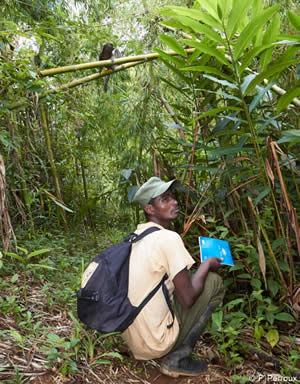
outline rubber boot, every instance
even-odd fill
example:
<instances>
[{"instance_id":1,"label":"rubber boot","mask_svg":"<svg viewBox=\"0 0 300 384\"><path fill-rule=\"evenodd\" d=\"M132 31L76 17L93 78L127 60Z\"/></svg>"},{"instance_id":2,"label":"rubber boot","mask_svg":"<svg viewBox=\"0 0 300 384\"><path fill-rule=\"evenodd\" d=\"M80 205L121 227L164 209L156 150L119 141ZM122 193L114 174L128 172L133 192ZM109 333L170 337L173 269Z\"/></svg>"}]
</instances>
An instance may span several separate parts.
<instances>
[{"instance_id":1,"label":"rubber boot","mask_svg":"<svg viewBox=\"0 0 300 384\"><path fill-rule=\"evenodd\" d=\"M186 376L197 376L204 371L207 367L205 360L193 360L191 356L193 350L195 346L197 341L207 325L210 319L211 315L215 309L213 306L209 305L208 306L197 322L195 324L188 333L180 346L176 350L171 352L162 358L160 371L164 374L173 377L177 377L181 375Z\"/></svg>"}]
</instances>

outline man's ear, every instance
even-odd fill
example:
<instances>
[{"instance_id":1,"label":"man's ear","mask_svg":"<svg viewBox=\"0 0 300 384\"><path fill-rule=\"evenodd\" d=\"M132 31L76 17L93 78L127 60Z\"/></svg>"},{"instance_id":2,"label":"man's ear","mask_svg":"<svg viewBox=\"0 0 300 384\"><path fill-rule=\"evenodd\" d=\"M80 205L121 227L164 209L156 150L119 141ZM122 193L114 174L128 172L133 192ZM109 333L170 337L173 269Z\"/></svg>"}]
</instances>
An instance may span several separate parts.
<instances>
[{"instance_id":1,"label":"man's ear","mask_svg":"<svg viewBox=\"0 0 300 384\"><path fill-rule=\"evenodd\" d=\"M152 204L146 204L144 207L144 211L150 216L151 216L153 212L153 208L154 208Z\"/></svg>"}]
</instances>

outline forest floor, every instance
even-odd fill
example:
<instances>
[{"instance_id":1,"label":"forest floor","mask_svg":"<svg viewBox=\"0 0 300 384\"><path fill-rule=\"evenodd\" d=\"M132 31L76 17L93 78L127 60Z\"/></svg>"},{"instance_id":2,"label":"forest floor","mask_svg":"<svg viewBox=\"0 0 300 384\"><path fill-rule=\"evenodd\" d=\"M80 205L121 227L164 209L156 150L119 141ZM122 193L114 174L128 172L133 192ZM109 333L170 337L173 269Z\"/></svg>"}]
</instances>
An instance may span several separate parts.
<instances>
[{"instance_id":1,"label":"forest floor","mask_svg":"<svg viewBox=\"0 0 300 384\"><path fill-rule=\"evenodd\" d=\"M95 248L85 235L79 239L78 234L70 240L77 254L69 255L64 236L59 234L45 236L36 243L27 241L23 246L32 249L48 248L50 242L54 251L44 259L29 259L35 263L45 263L56 268L55 271L39 268L28 272L27 289L27 309L25 304L23 272L18 261L5 259L5 267L0 268L0 384L81 384L85 383L114 384L140 383L147 384L188 384L209 383L213 384L246 383L268 384L282 382L300 383L300 358L295 357L296 366L292 367L291 352L300 350L300 337L288 338L288 334L299 335L299 326L293 324L293 329L280 328L280 340L273 349L263 337L259 342L253 338L251 329L240 329L235 339L230 339L217 346L210 332L206 332L196 346L195 357L205 358L209 367L201 376L193 378L189 377L170 378L160 373L158 360L144 361L136 361L118 335L108 336L89 330L76 319L76 291L79 287L83 264L83 255L88 261L95 255ZM105 248L123 238L124 234L113 229L110 233L102 232L101 246Z\"/></svg>"},{"instance_id":2,"label":"forest floor","mask_svg":"<svg viewBox=\"0 0 300 384\"><path fill-rule=\"evenodd\" d=\"M208 332L197 344L196 354L208 362L208 370L197 378L183 377L174 379L161 374L159 370L159 361L153 360L144 362L134 360L128 349L118 336L111 336L104 338L97 342L95 338L84 344L80 344L80 348L76 350L75 343L85 335L78 333L69 312L63 306L55 305L49 308L49 297L55 294L50 288L45 291L42 286L33 282L28 286L28 310L31 314L24 322L18 323L15 315L8 313L0 315L0 383L63 384L99 383L116 384L136 383L153 384L185 384L208 383L214 384L241 383L276 383L282 381L295 383L300 381L299 371L296 379L295 374L280 375L279 360L266 354L253 352L251 338L248 336L249 352L247 359L229 366L225 362ZM283 346L278 345L278 354L282 353ZM247 331L243 338L247 341Z\"/></svg>"}]
</instances>

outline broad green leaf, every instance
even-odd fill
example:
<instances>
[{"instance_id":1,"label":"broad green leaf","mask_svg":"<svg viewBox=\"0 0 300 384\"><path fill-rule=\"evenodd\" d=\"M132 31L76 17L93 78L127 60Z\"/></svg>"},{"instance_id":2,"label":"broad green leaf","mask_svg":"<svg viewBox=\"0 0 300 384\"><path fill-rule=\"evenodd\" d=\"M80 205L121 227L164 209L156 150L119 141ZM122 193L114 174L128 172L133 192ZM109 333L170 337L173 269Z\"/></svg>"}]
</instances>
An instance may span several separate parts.
<instances>
[{"instance_id":1,"label":"broad green leaf","mask_svg":"<svg viewBox=\"0 0 300 384\"><path fill-rule=\"evenodd\" d=\"M136 186L131 186L128 191L128 201L131 203L138 189L138 187Z\"/></svg>"},{"instance_id":2,"label":"broad green leaf","mask_svg":"<svg viewBox=\"0 0 300 384\"><path fill-rule=\"evenodd\" d=\"M235 80L223 72L222 72L216 68L209 66L189 66L191 67L186 67L179 69L182 71L192 71L208 73L212 73L221 77L228 80L229 82L233 82Z\"/></svg>"},{"instance_id":3,"label":"broad green leaf","mask_svg":"<svg viewBox=\"0 0 300 384\"><path fill-rule=\"evenodd\" d=\"M222 20L225 20L227 17L229 13L230 9L232 6L232 1L234 0L218 0L218 5L220 8L222 12Z\"/></svg>"},{"instance_id":4,"label":"broad green leaf","mask_svg":"<svg viewBox=\"0 0 300 384\"><path fill-rule=\"evenodd\" d=\"M161 50L157 48L153 50L156 51L165 61L169 61L178 66L181 67L185 66L185 62L182 60L178 58L168 54Z\"/></svg>"},{"instance_id":5,"label":"broad green leaf","mask_svg":"<svg viewBox=\"0 0 300 384\"><path fill-rule=\"evenodd\" d=\"M193 40L183 39L182 42L192 47L196 48L202 52L216 58L217 60L223 64L224 64L229 67L233 67L232 66L225 57L224 53L216 48L207 45L202 42L198 42Z\"/></svg>"},{"instance_id":6,"label":"broad green leaf","mask_svg":"<svg viewBox=\"0 0 300 384\"><path fill-rule=\"evenodd\" d=\"M204 77L209 79L213 81L222 85L223 86L227 86L233 89L237 89L238 87L237 85L229 82L225 80L221 80L216 78L212 76L207 75L203 75Z\"/></svg>"},{"instance_id":7,"label":"broad green leaf","mask_svg":"<svg viewBox=\"0 0 300 384\"><path fill-rule=\"evenodd\" d=\"M202 7L213 17L218 20L219 18L218 12L217 9L217 1L205 0L197 0L197 1L201 7Z\"/></svg>"},{"instance_id":8,"label":"broad green leaf","mask_svg":"<svg viewBox=\"0 0 300 384\"><path fill-rule=\"evenodd\" d=\"M260 15L251 20L251 21L247 26L242 32L236 42L234 47L234 51L233 55L235 60L239 59L243 52L249 45L257 30L264 26L265 24L273 15L280 7L280 3L267 9Z\"/></svg>"},{"instance_id":9,"label":"broad green leaf","mask_svg":"<svg viewBox=\"0 0 300 384\"><path fill-rule=\"evenodd\" d=\"M254 331L254 335L257 340L260 340L261 338L264 334L264 328L257 322L255 325Z\"/></svg>"},{"instance_id":10,"label":"broad green leaf","mask_svg":"<svg viewBox=\"0 0 300 384\"><path fill-rule=\"evenodd\" d=\"M222 325L223 316L223 312L221 311L217 311L219 312L214 312L212 315L212 320L214 329L216 330L220 330Z\"/></svg>"},{"instance_id":11,"label":"broad green leaf","mask_svg":"<svg viewBox=\"0 0 300 384\"><path fill-rule=\"evenodd\" d=\"M63 209L67 211L67 212L74 213L74 211L73 211L69 208L65 206L65 205L54 199L53 198L54 203Z\"/></svg>"},{"instance_id":12,"label":"broad green leaf","mask_svg":"<svg viewBox=\"0 0 300 384\"><path fill-rule=\"evenodd\" d=\"M251 113L255 108L260 101L264 98L265 94L269 92L269 91L273 85L273 82L271 82L266 86L268 87L260 87L260 89L258 93L254 98L250 104L249 107L249 112Z\"/></svg>"},{"instance_id":13,"label":"broad green leaf","mask_svg":"<svg viewBox=\"0 0 300 384\"><path fill-rule=\"evenodd\" d=\"M266 335L266 338L270 345L273 347L278 343L279 339L279 334L277 330L275 329L270 329Z\"/></svg>"},{"instance_id":14,"label":"broad green leaf","mask_svg":"<svg viewBox=\"0 0 300 384\"><path fill-rule=\"evenodd\" d=\"M237 66L239 75L242 75L243 72L255 57L265 50L273 46L275 44L269 43L271 44L262 45L255 48L247 52L241 59L240 64L238 62Z\"/></svg>"},{"instance_id":15,"label":"broad green leaf","mask_svg":"<svg viewBox=\"0 0 300 384\"><path fill-rule=\"evenodd\" d=\"M4 254L9 256L17 260L18 260L24 264L26 264L26 262L24 258L14 253L8 252L4 252Z\"/></svg>"},{"instance_id":16,"label":"broad green leaf","mask_svg":"<svg viewBox=\"0 0 300 384\"><path fill-rule=\"evenodd\" d=\"M235 299L226 304L226 307L230 310L236 305L243 303L244 303L244 299L240 298L239 299Z\"/></svg>"},{"instance_id":17,"label":"broad green leaf","mask_svg":"<svg viewBox=\"0 0 300 384\"><path fill-rule=\"evenodd\" d=\"M242 147L238 146L228 146L230 147L225 147L214 149L206 148L207 152L214 156L219 156L235 154L242 151Z\"/></svg>"},{"instance_id":18,"label":"broad green leaf","mask_svg":"<svg viewBox=\"0 0 300 384\"><path fill-rule=\"evenodd\" d=\"M13 275L11 279L11 282L14 283L17 281L18 281L19 277L19 276L17 273Z\"/></svg>"},{"instance_id":19,"label":"broad green leaf","mask_svg":"<svg viewBox=\"0 0 300 384\"><path fill-rule=\"evenodd\" d=\"M191 17L193 19L198 20L211 27L213 27L220 31L223 31L223 27L221 23L213 17L207 13L197 9L193 9L177 6L173 6L168 8L174 12L178 15Z\"/></svg>"},{"instance_id":20,"label":"broad green leaf","mask_svg":"<svg viewBox=\"0 0 300 384\"><path fill-rule=\"evenodd\" d=\"M221 107L212 109L207 112L203 113L200 115L195 119L192 121L196 121L205 117L212 116L217 116L218 113L224 111L228 112L230 110L239 111L243 110L242 109L238 107L228 106L224 106L226 107Z\"/></svg>"},{"instance_id":21,"label":"broad green leaf","mask_svg":"<svg viewBox=\"0 0 300 384\"><path fill-rule=\"evenodd\" d=\"M280 286L277 282L271 279L268 279L268 287L274 297L276 296L279 290Z\"/></svg>"},{"instance_id":22,"label":"broad green leaf","mask_svg":"<svg viewBox=\"0 0 300 384\"><path fill-rule=\"evenodd\" d=\"M292 100L300 95L300 87L298 86L291 88L282 96L280 98L277 104L276 111L278 113L279 113L287 107L292 101Z\"/></svg>"},{"instance_id":23,"label":"broad green leaf","mask_svg":"<svg viewBox=\"0 0 300 384\"><path fill-rule=\"evenodd\" d=\"M263 72L257 75L250 83L245 90L245 96L249 93L254 89L257 84L261 83L264 79L268 79L274 75L279 73L290 66L300 63L300 58L296 58L298 59L290 60L283 62L277 63L269 67Z\"/></svg>"},{"instance_id":24,"label":"broad green leaf","mask_svg":"<svg viewBox=\"0 0 300 384\"><path fill-rule=\"evenodd\" d=\"M261 282L259 279L252 279L251 282L252 287L256 288L254 289L260 290L261 288L262 283Z\"/></svg>"},{"instance_id":25,"label":"broad green leaf","mask_svg":"<svg viewBox=\"0 0 300 384\"><path fill-rule=\"evenodd\" d=\"M291 322L295 322L295 321L294 317L290 315L291 314L285 312L281 312L281 313L276 314L275 317L277 320Z\"/></svg>"},{"instance_id":26,"label":"broad green leaf","mask_svg":"<svg viewBox=\"0 0 300 384\"><path fill-rule=\"evenodd\" d=\"M176 17L178 16L173 16L173 19L171 20L163 21L158 24L165 26L169 27L168 26L178 30L181 29L183 29L184 26L180 23L175 20L174 17L178 18Z\"/></svg>"},{"instance_id":27,"label":"broad green leaf","mask_svg":"<svg viewBox=\"0 0 300 384\"><path fill-rule=\"evenodd\" d=\"M278 38L282 40L294 41L300 43L300 35L279 35Z\"/></svg>"},{"instance_id":28,"label":"broad green leaf","mask_svg":"<svg viewBox=\"0 0 300 384\"><path fill-rule=\"evenodd\" d=\"M218 43L224 45L224 42L221 36L216 31L212 29L208 26L193 19L183 16L174 16L174 19L178 21L182 24L192 29L193 31L197 33L204 34L205 36Z\"/></svg>"},{"instance_id":29,"label":"broad green leaf","mask_svg":"<svg viewBox=\"0 0 300 384\"><path fill-rule=\"evenodd\" d=\"M34 251L28 254L27 259L28 259L35 256L46 253L50 251L50 249L39 249L41 250Z\"/></svg>"},{"instance_id":30,"label":"broad green leaf","mask_svg":"<svg viewBox=\"0 0 300 384\"><path fill-rule=\"evenodd\" d=\"M291 12L292 11L288 11L288 18L290 22L293 26L296 29L294 30L300 31L300 16L296 14Z\"/></svg>"},{"instance_id":31,"label":"broad green leaf","mask_svg":"<svg viewBox=\"0 0 300 384\"><path fill-rule=\"evenodd\" d=\"M252 10L251 12L252 18L256 17L258 15L263 12L264 6L264 2L263 2L260 0L254 0L253 3Z\"/></svg>"},{"instance_id":32,"label":"broad green leaf","mask_svg":"<svg viewBox=\"0 0 300 384\"><path fill-rule=\"evenodd\" d=\"M226 32L229 40L231 39L233 35L236 31L241 19L245 16L253 1L254 0L235 0L233 6L232 5L232 10L229 16L226 28Z\"/></svg>"},{"instance_id":33,"label":"broad green leaf","mask_svg":"<svg viewBox=\"0 0 300 384\"><path fill-rule=\"evenodd\" d=\"M182 46L176 40L169 36L160 34L159 37L160 40L166 44L175 52L185 57L187 56L187 54Z\"/></svg>"},{"instance_id":34,"label":"broad green leaf","mask_svg":"<svg viewBox=\"0 0 300 384\"><path fill-rule=\"evenodd\" d=\"M264 2L260 0L254 0L251 12L251 16L252 20L254 18L263 12L264 6ZM262 45L262 28L261 28L257 30L257 32L253 38L253 46L256 47Z\"/></svg>"},{"instance_id":35,"label":"broad green leaf","mask_svg":"<svg viewBox=\"0 0 300 384\"><path fill-rule=\"evenodd\" d=\"M270 23L264 34L262 42L264 45L267 44L274 42L279 34L280 30L280 15L276 14ZM274 46L263 52L260 58L261 70L262 71L264 71L269 64L271 60Z\"/></svg>"},{"instance_id":36,"label":"broad green leaf","mask_svg":"<svg viewBox=\"0 0 300 384\"><path fill-rule=\"evenodd\" d=\"M275 319L274 314L275 313L266 313L265 316L268 322L272 325L273 325Z\"/></svg>"},{"instance_id":37,"label":"broad green leaf","mask_svg":"<svg viewBox=\"0 0 300 384\"><path fill-rule=\"evenodd\" d=\"M122 176L127 180L129 180L130 177L132 173L132 169L123 169L121 172Z\"/></svg>"}]
</instances>

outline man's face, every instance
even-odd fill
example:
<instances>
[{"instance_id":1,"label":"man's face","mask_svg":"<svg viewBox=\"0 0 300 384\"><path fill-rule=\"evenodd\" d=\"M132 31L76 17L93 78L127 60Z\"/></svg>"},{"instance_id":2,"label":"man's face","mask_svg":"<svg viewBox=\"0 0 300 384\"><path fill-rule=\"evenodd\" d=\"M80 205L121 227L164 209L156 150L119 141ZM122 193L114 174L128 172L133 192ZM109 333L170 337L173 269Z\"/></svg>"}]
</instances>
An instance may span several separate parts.
<instances>
[{"instance_id":1,"label":"man's face","mask_svg":"<svg viewBox=\"0 0 300 384\"><path fill-rule=\"evenodd\" d=\"M151 216L163 222L169 222L177 218L177 217L179 213L178 203L177 201L170 190L166 191L166 192L154 199L154 201L151 205Z\"/></svg>"}]
</instances>

